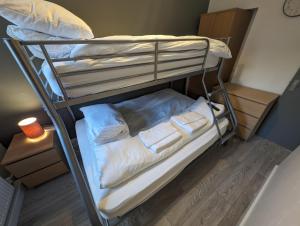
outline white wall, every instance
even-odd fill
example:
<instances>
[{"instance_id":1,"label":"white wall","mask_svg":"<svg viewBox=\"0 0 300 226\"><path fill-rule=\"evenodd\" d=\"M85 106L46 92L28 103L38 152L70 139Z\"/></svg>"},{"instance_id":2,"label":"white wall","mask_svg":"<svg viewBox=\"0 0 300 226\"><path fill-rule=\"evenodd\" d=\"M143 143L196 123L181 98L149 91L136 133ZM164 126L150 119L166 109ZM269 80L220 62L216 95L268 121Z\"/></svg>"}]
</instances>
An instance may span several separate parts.
<instances>
[{"instance_id":1,"label":"white wall","mask_svg":"<svg viewBox=\"0 0 300 226\"><path fill-rule=\"evenodd\" d=\"M258 10L248 34L246 41L236 65L235 69L232 75L232 81L239 84L255 88L269 91L281 94L285 89L290 81L293 77L300 66L300 17L294 18L290 18L283 15L282 10L283 0L210 0L209 12L217 11L236 7L248 9L251 8L258 8Z\"/></svg>"}]
</instances>

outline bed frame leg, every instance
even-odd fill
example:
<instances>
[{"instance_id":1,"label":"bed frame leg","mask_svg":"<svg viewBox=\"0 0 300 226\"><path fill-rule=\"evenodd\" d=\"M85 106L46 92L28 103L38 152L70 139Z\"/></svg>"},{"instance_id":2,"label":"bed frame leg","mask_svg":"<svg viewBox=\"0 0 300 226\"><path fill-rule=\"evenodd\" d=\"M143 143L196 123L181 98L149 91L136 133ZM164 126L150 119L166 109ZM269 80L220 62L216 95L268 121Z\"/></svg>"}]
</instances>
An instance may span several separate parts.
<instances>
[{"instance_id":1,"label":"bed frame leg","mask_svg":"<svg viewBox=\"0 0 300 226\"><path fill-rule=\"evenodd\" d=\"M190 79L189 77L186 78L185 89L185 95L188 95L188 91L189 87Z\"/></svg>"},{"instance_id":2,"label":"bed frame leg","mask_svg":"<svg viewBox=\"0 0 300 226\"><path fill-rule=\"evenodd\" d=\"M110 226L110 224L109 220L102 217L102 221L104 226Z\"/></svg>"}]
</instances>

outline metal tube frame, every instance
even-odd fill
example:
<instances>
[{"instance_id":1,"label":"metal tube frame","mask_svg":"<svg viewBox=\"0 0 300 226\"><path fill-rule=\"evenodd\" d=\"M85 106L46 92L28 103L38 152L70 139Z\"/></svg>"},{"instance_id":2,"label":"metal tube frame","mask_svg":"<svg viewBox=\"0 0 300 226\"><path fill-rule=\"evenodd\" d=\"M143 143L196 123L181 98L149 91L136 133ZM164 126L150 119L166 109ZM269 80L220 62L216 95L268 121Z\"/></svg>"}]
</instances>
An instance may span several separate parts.
<instances>
[{"instance_id":1,"label":"metal tube frame","mask_svg":"<svg viewBox=\"0 0 300 226\"><path fill-rule=\"evenodd\" d=\"M236 116L226 89L223 82L222 77L222 71L224 63L224 62L223 58L221 61L219 61L217 72L217 77L218 83L220 87L220 90L222 90L222 95L224 99L224 105L226 106L229 115L232 128L232 132L229 134L227 134L229 139L232 135L234 135L238 124ZM224 138L218 125L218 119L215 114L214 112L214 108L212 104L211 95L208 91L206 85L205 79L206 79L206 75L207 70L204 69L204 70L202 78L202 85L208 101L208 104L211 110L214 119L214 123L216 126L217 130L220 140L220 144L224 144L227 140L226 137ZM229 37L225 39L226 44L229 45L229 44L231 37Z\"/></svg>"},{"instance_id":2,"label":"metal tube frame","mask_svg":"<svg viewBox=\"0 0 300 226\"><path fill-rule=\"evenodd\" d=\"M101 40L81 40L59 41L19 41L11 39L2 39L13 56L25 77L39 98L44 108L54 125L61 143L72 174L78 189L85 204L92 225L108 225L109 221L103 218L100 213L94 202L91 191L77 158L65 125L61 117L58 112L59 109L67 109L75 121L71 106L88 102L106 97L139 89L159 84L171 82L183 78L188 78L194 75L199 75L199 72L205 72L204 67L209 49L209 40L205 38L198 39L154 40L130 41ZM65 88L61 80L61 76L54 67L54 62L68 61L86 59L97 59L104 58L104 55L90 56L85 56L77 58L69 58L51 59L45 46L50 45L86 44L120 44L123 43L154 43L154 51L151 52L154 54L154 62L150 63L154 66L154 81L115 90L108 91L76 98L69 98L66 90L71 88ZM167 70L158 70L159 63L166 63L159 61L159 53L189 52L185 50L173 51L159 51L159 43L168 42L173 42L175 41L203 41L207 45L202 49L197 49L201 52L205 51L203 56L197 57L199 64L189 66L198 66L202 69L196 72L169 78L158 79L157 74L162 71L169 71ZM36 57L29 56L28 47L33 45L39 46L43 53L46 61L49 65L63 94L62 97L57 96L53 99L54 94L49 88L47 81L43 82L41 75L41 70L37 70L34 61ZM113 55L108 53L105 57L111 57L120 56L117 54ZM218 70L219 67L214 67L209 70ZM185 67L177 67L180 68L187 68ZM223 60L220 60L221 64ZM138 53L138 55L143 53Z\"/></svg>"}]
</instances>

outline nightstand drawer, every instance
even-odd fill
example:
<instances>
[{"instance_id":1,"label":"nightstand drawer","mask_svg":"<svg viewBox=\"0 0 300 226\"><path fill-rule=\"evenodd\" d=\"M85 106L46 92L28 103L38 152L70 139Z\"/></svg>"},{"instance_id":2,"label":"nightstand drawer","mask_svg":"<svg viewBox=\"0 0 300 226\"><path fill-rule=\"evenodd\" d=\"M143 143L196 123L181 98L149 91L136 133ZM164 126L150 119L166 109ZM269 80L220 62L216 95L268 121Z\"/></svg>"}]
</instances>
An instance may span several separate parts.
<instances>
[{"instance_id":1,"label":"nightstand drawer","mask_svg":"<svg viewBox=\"0 0 300 226\"><path fill-rule=\"evenodd\" d=\"M242 139L246 140L251 136L252 130L249 129L241 125L238 125L237 129L237 133Z\"/></svg>"},{"instance_id":2,"label":"nightstand drawer","mask_svg":"<svg viewBox=\"0 0 300 226\"><path fill-rule=\"evenodd\" d=\"M237 96L231 95L229 93L229 97L232 105L234 109L239 111L241 112L245 112L248 114L257 118L260 118L263 113L264 113L266 106L267 105L265 105L248 100ZM219 103L224 104L224 98L218 95L219 96L214 97L213 99L214 101Z\"/></svg>"},{"instance_id":3,"label":"nightstand drawer","mask_svg":"<svg viewBox=\"0 0 300 226\"><path fill-rule=\"evenodd\" d=\"M237 119L238 123L237 134L243 139L248 140L251 136L255 134L256 130L257 130L270 109L277 99L279 95L272 93L243 86L235 84L227 83L226 82L225 86L233 108L236 114ZM224 103L224 99L219 95L213 96L213 100L220 103ZM218 89L218 87L214 87L214 89Z\"/></svg>"},{"instance_id":4,"label":"nightstand drawer","mask_svg":"<svg viewBox=\"0 0 300 226\"><path fill-rule=\"evenodd\" d=\"M256 118L247 114L236 110L235 112L236 114L237 119L239 124L251 130L255 128L258 122L258 118Z\"/></svg>"},{"instance_id":5,"label":"nightstand drawer","mask_svg":"<svg viewBox=\"0 0 300 226\"><path fill-rule=\"evenodd\" d=\"M243 98L236 96L230 95L229 93L229 95L233 108L239 111L244 112L255 117L260 118L264 112L266 108L266 105L260 104Z\"/></svg>"},{"instance_id":6,"label":"nightstand drawer","mask_svg":"<svg viewBox=\"0 0 300 226\"><path fill-rule=\"evenodd\" d=\"M58 153L56 149L52 149L50 150L46 151L36 155L29 157L17 162L7 165L6 164L6 169L16 177L19 178L26 175L53 164L62 160Z\"/></svg>"},{"instance_id":7,"label":"nightstand drawer","mask_svg":"<svg viewBox=\"0 0 300 226\"><path fill-rule=\"evenodd\" d=\"M20 178L19 180L25 185L29 188L31 188L43 183L56 177L60 175L64 174L68 172L68 169L64 163L63 161L57 163L43 169L36 172Z\"/></svg>"}]
</instances>

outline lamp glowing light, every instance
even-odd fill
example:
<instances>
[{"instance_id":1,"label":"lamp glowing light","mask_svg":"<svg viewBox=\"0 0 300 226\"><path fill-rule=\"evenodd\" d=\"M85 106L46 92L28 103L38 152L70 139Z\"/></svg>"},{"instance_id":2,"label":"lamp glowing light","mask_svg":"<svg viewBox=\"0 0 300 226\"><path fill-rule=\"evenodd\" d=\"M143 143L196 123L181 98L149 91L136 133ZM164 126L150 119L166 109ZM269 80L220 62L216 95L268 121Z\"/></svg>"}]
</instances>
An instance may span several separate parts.
<instances>
[{"instance_id":1,"label":"lamp glowing light","mask_svg":"<svg viewBox=\"0 0 300 226\"><path fill-rule=\"evenodd\" d=\"M20 121L18 124L22 131L25 135L27 137L32 139L37 138L43 135L44 134L44 130L38 122L36 117L31 117Z\"/></svg>"}]
</instances>

